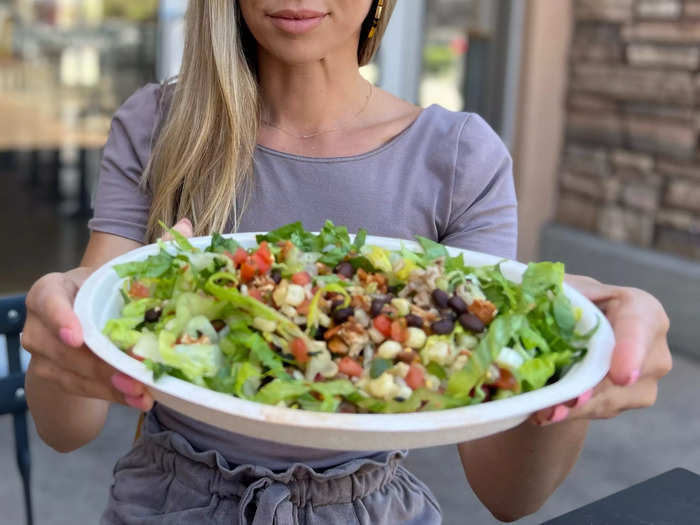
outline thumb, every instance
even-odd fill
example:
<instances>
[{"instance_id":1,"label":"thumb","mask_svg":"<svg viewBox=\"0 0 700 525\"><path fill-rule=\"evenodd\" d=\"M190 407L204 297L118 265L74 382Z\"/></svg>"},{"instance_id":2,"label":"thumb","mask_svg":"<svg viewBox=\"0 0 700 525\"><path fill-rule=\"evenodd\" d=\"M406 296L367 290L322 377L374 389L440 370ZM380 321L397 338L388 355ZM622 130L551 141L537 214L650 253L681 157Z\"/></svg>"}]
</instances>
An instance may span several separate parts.
<instances>
[{"instance_id":1,"label":"thumb","mask_svg":"<svg viewBox=\"0 0 700 525\"><path fill-rule=\"evenodd\" d=\"M623 300L611 307L608 311L608 316L614 331L616 341L610 371L610 376L614 383L621 386L633 384L639 378L647 349L649 348L654 335L651 329L652 324L648 322L643 312L638 312L631 311L630 305L625 305Z\"/></svg>"}]
</instances>

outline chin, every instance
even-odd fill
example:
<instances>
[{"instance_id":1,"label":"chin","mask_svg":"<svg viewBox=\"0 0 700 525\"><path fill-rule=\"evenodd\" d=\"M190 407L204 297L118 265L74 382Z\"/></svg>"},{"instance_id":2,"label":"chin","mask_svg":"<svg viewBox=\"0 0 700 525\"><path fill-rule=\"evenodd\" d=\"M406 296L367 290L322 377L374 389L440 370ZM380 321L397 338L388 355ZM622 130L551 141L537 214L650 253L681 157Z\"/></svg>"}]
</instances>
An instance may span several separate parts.
<instances>
[{"instance_id":1,"label":"chin","mask_svg":"<svg viewBox=\"0 0 700 525\"><path fill-rule=\"evenodd\" d=\"M320 61L331 52L316 39L300 39L282 42L264 46L265 52L279 61L289 65L301 65Z\"/></svg>"}]
</instances>

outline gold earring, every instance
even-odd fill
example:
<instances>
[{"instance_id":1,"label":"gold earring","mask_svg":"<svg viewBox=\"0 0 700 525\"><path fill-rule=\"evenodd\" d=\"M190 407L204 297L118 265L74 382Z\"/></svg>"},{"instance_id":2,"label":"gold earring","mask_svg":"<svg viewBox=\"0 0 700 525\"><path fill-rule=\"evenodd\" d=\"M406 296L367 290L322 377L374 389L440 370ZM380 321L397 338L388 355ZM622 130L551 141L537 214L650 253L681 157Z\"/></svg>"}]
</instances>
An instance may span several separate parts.
<instances>
[{"instance_id":1,"label":"gold earring","mask_svg":"<svg viewBox=\"0 0 700 525\"><path fill-rule=\"evenodd\" d=\"M377 29L378 24L381 18L383 8L384 0L378 0L377 8L376 9L373 22L367 38L370 39L374 37Z\"/></svg>"}]
</instances>

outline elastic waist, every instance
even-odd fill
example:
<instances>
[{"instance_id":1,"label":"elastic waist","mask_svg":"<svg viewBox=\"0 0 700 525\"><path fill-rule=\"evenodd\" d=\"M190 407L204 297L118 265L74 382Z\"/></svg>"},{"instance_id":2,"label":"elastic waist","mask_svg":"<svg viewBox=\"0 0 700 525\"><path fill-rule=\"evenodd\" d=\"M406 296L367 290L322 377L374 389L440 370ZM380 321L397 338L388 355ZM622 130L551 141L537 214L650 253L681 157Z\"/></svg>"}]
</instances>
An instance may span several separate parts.
<instances>
[{"instance_id":1,"label":"elastic waist","mask_svg":"<svg viewBox=\"0 0 700 525\"><path fill-rule=\"evenodd\" d=\"M260 509L289 504L300 508L308 504L317 506L347 503L363 498L389 484L394 478L405 453L401 451L388 452L378 458L361 458L319 472L306 465L297 462L281 473L255 465L230 465L222 455L215 451L199 452L181 435L161 428L155 417L147 417L144 432L136 445L167 473L175 473L179 482L199 492L218 495L223 498L240 497L241 513L253 502Z\"/></svg>"}]
</instances>

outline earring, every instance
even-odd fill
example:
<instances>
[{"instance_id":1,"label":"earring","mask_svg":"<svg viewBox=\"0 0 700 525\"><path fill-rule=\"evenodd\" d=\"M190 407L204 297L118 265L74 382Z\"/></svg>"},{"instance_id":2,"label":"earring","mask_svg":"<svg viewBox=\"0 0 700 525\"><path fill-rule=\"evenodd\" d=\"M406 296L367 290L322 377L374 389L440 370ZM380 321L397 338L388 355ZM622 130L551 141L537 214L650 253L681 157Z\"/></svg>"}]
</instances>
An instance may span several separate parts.
<instances>
[{"instance_id":1,"label":"earring","mask_svg":"<svg viewBox=\"0 0 700 525\"><path fill-rule=\"evenodd\" d=\"M376 9L373 22L367 38L369 39L373 38L376 32L378 24L381 18L383 8L384 0L378 0L377 8Z\"/></svg>"}]
</instances>

